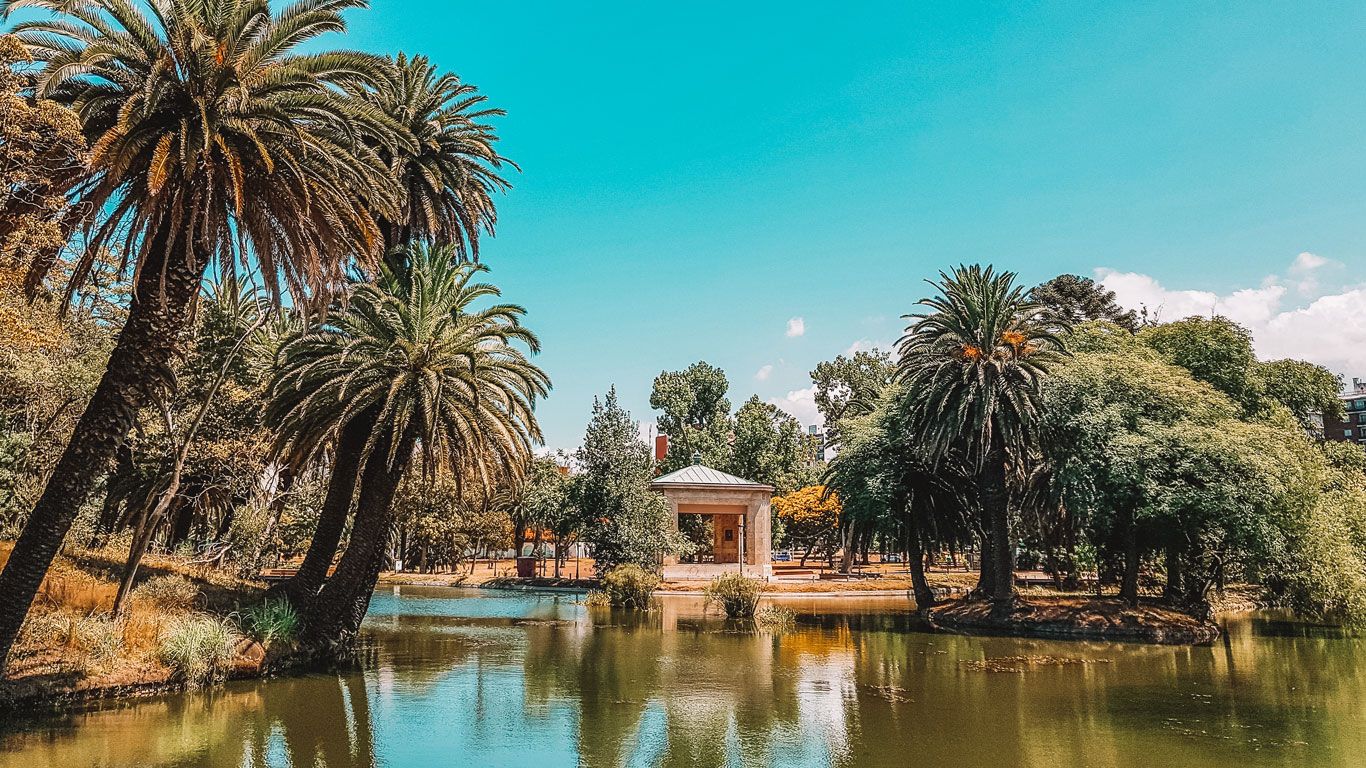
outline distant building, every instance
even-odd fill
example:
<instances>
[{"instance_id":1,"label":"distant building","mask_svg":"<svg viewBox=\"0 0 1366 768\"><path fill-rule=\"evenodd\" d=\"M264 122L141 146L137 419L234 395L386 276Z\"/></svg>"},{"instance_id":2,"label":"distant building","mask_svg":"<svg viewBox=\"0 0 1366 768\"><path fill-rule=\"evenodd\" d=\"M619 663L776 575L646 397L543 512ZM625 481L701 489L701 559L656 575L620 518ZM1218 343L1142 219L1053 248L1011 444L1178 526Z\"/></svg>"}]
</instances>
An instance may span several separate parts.
<instances>
[{"instance_id":1,"label":"distant building","mask_svg":"<svg viewBox=\"0 0 1366 768\"><path fill-rule=\"evenodd\" d=\"M1351 389L1340 396L1346 413L1344 422L1325 417L1324 434L1327 439L1355 443L1366 446L1366 381L1354 377Z\"/></svg>"}]
</instances>

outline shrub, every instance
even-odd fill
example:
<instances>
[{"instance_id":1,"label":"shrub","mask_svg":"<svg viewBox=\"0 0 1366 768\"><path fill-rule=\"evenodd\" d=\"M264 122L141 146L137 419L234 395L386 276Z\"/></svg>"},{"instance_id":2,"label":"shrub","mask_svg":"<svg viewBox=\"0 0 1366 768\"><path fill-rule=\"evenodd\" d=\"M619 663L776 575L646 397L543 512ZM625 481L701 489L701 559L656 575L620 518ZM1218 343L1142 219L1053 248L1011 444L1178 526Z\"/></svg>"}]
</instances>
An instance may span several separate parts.
<instances>
[{"instance_id":1,"label":"shrub","mask_svg":"<svg viewBox=\"0 0 1366 768\"><path fill-rule=\"evenodd\" d=\"M585 596L584 600L584 604L591 607L611 607L611 601L604 591L597 589L589 591Z\"/></svg>"},{"instance_id":2,"label":"shrub","mask_svg":"<svg viewBox=\"0 0 1366 768\"><path fill-rule=\"evenodd\" d=\"M178 612L187 612L193 609L200 595L199 587L191 581L180 575L172 574L153 576L132 591L133 598L159 610Z\"/></svg>"},{"instance_id":3,"label":"shrub","mask_svg":"<svg viewBox=\"0 0 1366 768\"><path fill-rule=\"evenodd\" d=\"M193 686L224 679L230 666L234 648L241 638L235 625L229 619L217 619L201 615L184 617L170 624L162 633L160 640L160 655L162 660Z\"/></svg>"},{"instance_id":4,"label":"shrub","mask_svg":"<svg viewBox=\"0 0 1366 768\"><path fill-rule=\"evenodd\" d=\"M795 612L785 606L769 605L758 609L755 613L754 620L757 627L761 629L776 632L788 631L795 625Z\"/></svg>"},{"instance_id":5,"label":"shrub","mask_svg":"<svg viewBox=\"0 0 1366 768\"><path fill-rule=\"evenodd\" d=\"M648 610L652 593L661 580L656 574L637 565L630 563L617 566L606 573L601 579L602 590L612 606L644 610Z\"/></svg>"},{"instance_id":6,"label":"shrub","mask_svg":"<svg viewBox=\"0 0 1366 768\"><path fill-rule=\"evenodd\" d=\"M243 618L246 629L262 646L269 647L273 642L280 641L290 642L294 639L298 629L299 617L291 603L284 599L268 599L251 607L244 612Z\"/></svg>"},{"instance_id":7,"label":"shrub","mask_svg":"<svg viewBox=\"0 0 1366 768\"><path fill-rule=\"evenodd\" d=\"M726 573L712 580L705 589L706 602L720 604L729 619L754 618L762 587L758 580L746 577L738 573Z\"/></svg>"}]
</instances>

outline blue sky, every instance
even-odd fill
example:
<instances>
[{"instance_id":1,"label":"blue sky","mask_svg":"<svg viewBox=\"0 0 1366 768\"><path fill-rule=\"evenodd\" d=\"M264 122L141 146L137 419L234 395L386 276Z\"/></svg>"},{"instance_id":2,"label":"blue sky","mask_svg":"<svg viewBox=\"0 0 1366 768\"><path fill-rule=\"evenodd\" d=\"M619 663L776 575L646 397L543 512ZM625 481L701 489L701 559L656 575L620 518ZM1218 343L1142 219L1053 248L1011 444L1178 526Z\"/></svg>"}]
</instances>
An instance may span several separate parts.
<instances>
[{"instance_id":1,"label":"blue sky","mask_svg":"<svg viewBox=\"0 0 1366 768\"><path fill-rule=\"evenodd\" d=\"M637 418L647 419L652 376L705 358L731 375L733 403L755 392L811 419L807 371L857 342L891 342L934 271L961 261L991 261L1033 283L1065 271L1105 277L1128 301L1159 304L1165 315L1222 310L1283 341L1262 341L1267 356L1312 355L1345 375L1366 375L1366 325L1356 342L1317 350L1294 342L1309 332L1275 325L1336 297L1342 316L1309 318L1329 329L1358 316L1366 201L1366 6L1169 3L1127 8L1095 3L990 5L737 3L486 3L374 0L371 10L352 15L351 44L371 50L421 52L475 84L510 114L500 123L504 152L524 167L501 205L499 233L484 251L508 297L528 306L556 389L540 411L551 447L577 445L592 397L614 384ZM791 318L803 318L804 334L788 336Z\"/></svg>"},{"instance_id":2,"label":"blue sky","mask_svg":"<svg viewBox=\"0 0 1366 768\"><path fill-rule=\"evenodd\" d=\"M649 419L649 385L655 374L705 358L728 372L735 404L756 393L811 421L808 370L857 343L890 343L935 270L960 262L993 262L1033 284L1064 271L1100 277L1128 303L1158 307L1164 317L1220 311L1252 327L1264 357L1305 356L1348 376L1366 376L1365 266L1366 158L1366 6L1254 3L1051 4L885 3L473 3L460 0L372 0L372 9L353 13L346 45L379 52L423 53L478 87L510 114L500 122L503 152L524 167L500 205L500 230L483 251L507 297L527 306L556 390L539 411L550 447L572 448L579 440L592 398L614 384L637 418ZM802 318L803 334L788 335L791 319Z\"/></svg>"}]
</instances>

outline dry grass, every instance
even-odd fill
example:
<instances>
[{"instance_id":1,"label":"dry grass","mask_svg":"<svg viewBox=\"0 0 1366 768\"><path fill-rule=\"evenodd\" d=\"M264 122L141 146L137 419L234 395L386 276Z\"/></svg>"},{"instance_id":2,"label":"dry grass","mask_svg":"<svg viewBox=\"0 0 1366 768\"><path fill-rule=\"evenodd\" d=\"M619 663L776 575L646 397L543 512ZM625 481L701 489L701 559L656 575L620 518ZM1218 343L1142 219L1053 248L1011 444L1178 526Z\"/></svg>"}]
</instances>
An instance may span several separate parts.
<instances>
[{"instance_id":1,"label":"dry grass","mask_svg":"<svg viewBox=\"0 0 1366 768\"><path fill-rule=\"evenodd\" d=\"M175 670L164 661L167 634L199 615L198 608L223 613L256 599L263 587L215 570L169 557L148 555L140 572L142 579L133 592L122 616L116 621L110 615L125 552L112 547L104 550L67 552L56 559L41 586L5 669L5 680L0 685L0 705L6 700L128 685L165 683L173 679ZM13 544L0 541L0 568L7 560Z\"/></svg>"}]
</instances>

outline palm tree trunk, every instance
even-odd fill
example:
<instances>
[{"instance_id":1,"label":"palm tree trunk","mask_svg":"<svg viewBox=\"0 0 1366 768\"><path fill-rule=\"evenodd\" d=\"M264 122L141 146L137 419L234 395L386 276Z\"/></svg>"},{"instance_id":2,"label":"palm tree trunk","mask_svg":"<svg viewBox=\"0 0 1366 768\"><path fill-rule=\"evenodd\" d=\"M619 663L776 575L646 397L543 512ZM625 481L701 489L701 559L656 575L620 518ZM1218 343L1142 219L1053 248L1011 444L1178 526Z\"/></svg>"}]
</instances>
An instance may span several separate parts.
<instances>
[{"instance_id":1,"label":"palm tree trunk","mask_svg":"<svg viewBox=\"0 0 1366 768\"><path fill-rule=\"evenodd\" d=\"M357 501L356 517L349 543L333 577L327 581L318 595L309 605L305 614L304 643L317 647L338 647L348 645L358 631L365 614L382 565L393 523L393 499L414 449L415 439L411 434L403 436L390 461L390 442L386 434L375 445L362 473Z\"/></svg>"},{"instance_id":2,"label":"palm tree trunk","mask_svg":"<svg viewBox=\"0 0 1366 768\"><path fill-rule=\"evenodd\" d=\"M907 517L908 536L907 534L908 562L916 607L918 611L923 611L934 605L935 597L926 577L925 564L925 554L918 523L912 511Z\"/></svg>"},{"instance_id":3,"label":"palm tree trunk","mask_svg":"<svg viewBox=\"0 0 1366 768\"><path fill-rule=\"evenodd\" d=\"M168 369L176 353L176 338L188 319L189 308L197 294L210 251L181 242L176 231L168 224L152 238L141 266L132 304L104 373L29 518L0 577L0 665L9 652L36 593L75 518L132 427L138 411L152 401L152 395L169 381Z\"/></svg>"},{"instance_id":4,"label":"palm tree trunk","mask_svg":"<svg viewBox=\"0 0 1366 768\"><path fill-rule=\"evenodd\" d=\"M997 445L987 454L978 475L983 512L987 519L987 531L991 549L991 580L988 584L988 597L994 603L993 612L1008 614L1014 599L1014 549L1006 481L1005 451ZM984 575L986 565L984 556Z\"/></svg>"},{"instance_id":5,"label":"palm tree trunk","mask_svg":"<svg viewBox=\"0 0 1366 768\"><path fill-rule=\"evenodd\" d=\"M376 415L372 410L360 414L343 428L338 440L328 487L318 524L303 562L298 571L282 588L283 595L296 607L303 608L321 589L336 553L351 509L360 470L361 457L375 425Z\"/></svg>"}]
</instances>

